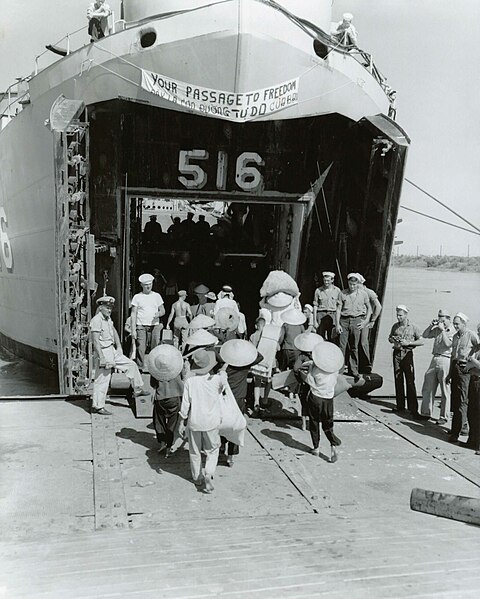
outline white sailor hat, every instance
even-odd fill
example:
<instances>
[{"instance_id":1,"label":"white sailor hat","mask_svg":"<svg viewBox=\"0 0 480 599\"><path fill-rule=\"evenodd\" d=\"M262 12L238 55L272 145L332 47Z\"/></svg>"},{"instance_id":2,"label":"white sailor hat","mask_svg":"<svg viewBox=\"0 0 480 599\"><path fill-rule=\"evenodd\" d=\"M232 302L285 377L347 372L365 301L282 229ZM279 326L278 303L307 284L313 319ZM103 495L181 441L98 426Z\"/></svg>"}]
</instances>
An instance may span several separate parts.
<instances>
[{"instance_id":1,"label":"white sailor hat","mask_svg":"<svg viewBox=\"0 0 480 599\"><path fill-rule=\"evenodd\" d=\"M140 275L138 279L141 284L146 284L150 283L154 281L154 276L148 273L143 273L145 274Z\"/></svg>"},{"instance_id":2,"label":"white sailor hat","mask_svg":"<svg viewBox=\"0 0 480 599\"><path fill-rule=\"evenodd\" d=\"M355 273L358 275L360 283L365 283L366 279L364 278L362 274L358 273Z\"/></svg>"},{"instance_id":3,"label":"white sailor hat","mask_svg":"<svg viewBox=\"0 0 480 599\"><path fill-rule=\"evenodd\" d=\"M177 293L179 297L186 297L187 295L187 294L186 290L179 290L178 293Z\"/></svg>"},{"instance_id":4,"label":"white sailor hat","mask_svg":"<svg viewBox=\"0 0 480 599\"><path fill-rule=\"evenodd\" d=\"M454 318L458 318L464 322L465 323L469 322L469 317L464 314L465 313L459 312L457 313L456 313Z\"/></svg>"},{"instance_id":5,"label":"white sailor hat","mask_svg":"<svg viewBox=\"0 0 480 599\"><path fill-rule=\"evenodd\" d=\"M114 304L115 302L115 298L111 296L105 296L98 298L96 301L97 304Z\"/></svg>"},{"instance_id":6,"label":"white sailor hat","mask_svg":"<svg viewBox=\"0 0 480 599\"><path fill-rule=\"evenodd\" d=\"M361 282L361 275L359 275L359 273L354 272L347 274L347 280L354 279L355 279L360 282Z\"/></svg>"},{"instance_id":7,"label":"white sailor hat","mask_svg":"<svg viewBox=\"0 0 480 599\"><path fill-rule=\"evenodd\" d=\"M406 313L410 312L409 311L408 307L405 305L401 304L397 306L396 307L396 311L398 311L400 310L405 312Z\"/></svg>"},{"instance_id":8,"label":"white sailor hat","mask_svg":"<svg viewBox=\"0 0 480 599\"><path fill-rule=\"evenodd\" d=\"M233 290L231 286L229 285L223 285L222 288L223 291L227 293L231 293Z\"/></svg>"},{"instance_id":9,"label":"white sailor hat","mask_svg":"<svg viewBox=\"0 0 480 599\"><path fill-rule=\"evenodd\" d=\"M330 271L323 271L322 274L322 276L328 276L332 278L336 277L335 276L335 273L334 273Z\"/></svg>"}]
</instances>

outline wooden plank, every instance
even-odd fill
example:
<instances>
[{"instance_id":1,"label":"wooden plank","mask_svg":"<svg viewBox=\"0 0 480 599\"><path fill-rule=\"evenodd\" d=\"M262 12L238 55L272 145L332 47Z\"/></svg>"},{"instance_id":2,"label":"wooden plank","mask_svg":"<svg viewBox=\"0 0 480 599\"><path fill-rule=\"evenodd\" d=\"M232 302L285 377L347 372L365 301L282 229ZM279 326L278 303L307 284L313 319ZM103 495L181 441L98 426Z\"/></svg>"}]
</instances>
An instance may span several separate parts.
<instances>
[{"instance_id":1,"label":"wooden plank","mask_svg":"<svg viewBox=\"0 0 480 599\"><path fill-rule=\"evenodd\" d=\"M410 499L410 506L412 510L473 524L480 526L480 499L455 495L416 488L413 488Z\"/></svg>"},{"instance_id":2,"label":"wooden plank","mask_svg":"<svg viewBox=\"0 0 480 599\"><path fill-rule=\"evenodd\" d=\"M96 414L92 414L92 442L95 524L95 529L124 528L128 527L128 518L117 444L114 425L112 417L107 417Z\"/></svg>"}]
</instances>

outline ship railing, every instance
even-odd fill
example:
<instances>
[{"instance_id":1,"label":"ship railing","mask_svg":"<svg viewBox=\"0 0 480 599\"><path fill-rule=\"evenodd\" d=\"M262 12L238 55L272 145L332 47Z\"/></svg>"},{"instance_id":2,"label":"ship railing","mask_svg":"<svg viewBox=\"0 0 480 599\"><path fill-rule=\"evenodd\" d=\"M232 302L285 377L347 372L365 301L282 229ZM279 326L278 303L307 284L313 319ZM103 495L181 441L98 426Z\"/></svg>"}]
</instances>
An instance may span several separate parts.
<instances>
[{"instance_id":1,"label":"ship railing","mask_svg":"<svg viewBox=\"0 0 480 599\"><path fill-rule=\"evenodd\" d=\"M45 50L35 57L34 75L37 75L40 70L42 70L39 65L42 58L52 52L61 56L66 56L84 46L88 44L88 24L76 30L68 33L54 43L47 45ZM109 34L119 31L124 29L123 22L124 21L116 22L113 10L108 17L108 24ZM80 34L84 34L80 40Z\"/></svg>"},{"instance_id":2,"label":"ship railing","mask_svg":"<svg viewBox=\"0 0 480 599\"><path fill-rule=\"evenodd\" d=\"M3 92L0 93L0 117L2 120L1 124L3 129L4 123L3 119L6 119L7 122L13 118L23 107L23 105L29 103L29 97L28 82L31 77L27 76L25 77L19 78L13 83Z\"/></svg>"}]
</instances>

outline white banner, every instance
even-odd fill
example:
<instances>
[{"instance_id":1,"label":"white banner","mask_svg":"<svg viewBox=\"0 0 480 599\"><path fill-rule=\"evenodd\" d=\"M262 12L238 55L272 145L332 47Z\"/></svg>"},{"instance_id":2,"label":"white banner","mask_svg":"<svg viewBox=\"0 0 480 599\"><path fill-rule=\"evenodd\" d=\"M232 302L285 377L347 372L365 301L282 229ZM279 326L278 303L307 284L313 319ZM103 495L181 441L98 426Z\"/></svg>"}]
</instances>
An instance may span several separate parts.
<instances>
[{"instance_id":1,"label":"white banner","mask_svg":"<svg viewBox=\"0 0 480 599\"><path fill-rule=\"evenodd\" d=\"M275 86L252 91L247 93L234 93L197 86L142 69L141 87L165 100L202 114L224 119L235 122L244 122L279 111L298 103L299 78L286 81Z\"/></svg>"}]
</instances>

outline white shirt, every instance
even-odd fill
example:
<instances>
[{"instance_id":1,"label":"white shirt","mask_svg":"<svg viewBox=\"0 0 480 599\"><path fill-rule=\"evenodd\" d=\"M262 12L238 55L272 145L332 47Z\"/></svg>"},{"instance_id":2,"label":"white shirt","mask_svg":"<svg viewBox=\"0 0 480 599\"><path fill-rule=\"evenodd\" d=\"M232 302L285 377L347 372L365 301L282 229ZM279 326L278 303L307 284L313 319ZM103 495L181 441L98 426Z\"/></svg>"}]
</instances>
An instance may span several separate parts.
<instances>
[{"instance_id":1,"label":"white shirt","mask_svg":"<svg viewBox=\"0 0 480 599\"><path fill-rule=\"evenodd\" d=\"M158 324L158 316L155 320L155 317L160 307L163 306L164 302L160 294L152 291L150 293L146 294L142 292L135 295L132 300L131 306L137 308L136 321L137 326L150 326L154 324Z\"/></svg>"},{"instance_id":2,"label":"white shirt","mask_svg":"<svg viewBox=\"0 0 480 599\"><path fill-rule=\"evenodd\" d=\"M188 416L188 428L193 431L208 431L216 429L220 426L221 419L220 406L220 399L227 382L227 374L223 371L217 374L194 375L187 379L185 383L180 412L181 418L186 419Z\"/></svg>"},{"instance_id":3,"label":"white shirt","mask_svg":"<svg viewBox=\"0 0 480 599\"><path fill-rule=\"evenodd\" d=\"M323 399L330 399L334 397L335 386L337 381L338 372L330 373L332 374L326 373L319 369L315 365L311 365L307 376L306 381L310 387L312 394Z\"/></svg>"}]
</instances>

